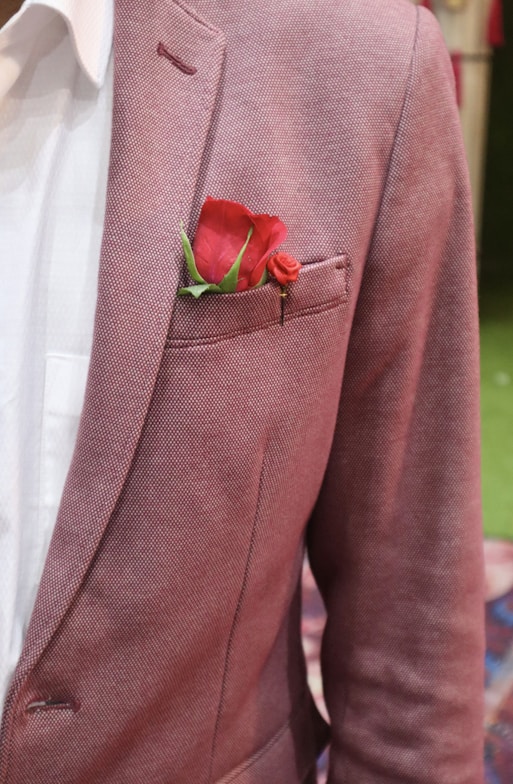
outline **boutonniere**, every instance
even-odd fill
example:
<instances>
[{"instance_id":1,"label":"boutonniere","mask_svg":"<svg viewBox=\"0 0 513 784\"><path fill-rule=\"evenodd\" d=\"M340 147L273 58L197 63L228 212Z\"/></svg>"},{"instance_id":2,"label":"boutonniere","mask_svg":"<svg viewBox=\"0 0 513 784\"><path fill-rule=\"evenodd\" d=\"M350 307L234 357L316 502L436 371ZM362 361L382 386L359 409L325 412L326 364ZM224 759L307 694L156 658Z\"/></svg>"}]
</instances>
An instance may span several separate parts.
<instances>
[{"instance_id":1,"label":"boutonniere","mask_svg":"<svg viewBox=\"0 0 513 784\"><path fill-rule=\"evenodd\" d=\"M196 284L178 289L178 295L190 294L197 298L204 294L227 293L260 287L267 282L269 274L280 284L281 308L281 323L283 324L284 299L287 295L287 284L297 279L302 264L285 252L275 252L287 235L287 228L278 217L265 214L255 214L242 204L230 200L216 199L208 196L201 209L195 236L192 246L180 222L182 244L189 273Z\"/></svg>"}]
</instances>

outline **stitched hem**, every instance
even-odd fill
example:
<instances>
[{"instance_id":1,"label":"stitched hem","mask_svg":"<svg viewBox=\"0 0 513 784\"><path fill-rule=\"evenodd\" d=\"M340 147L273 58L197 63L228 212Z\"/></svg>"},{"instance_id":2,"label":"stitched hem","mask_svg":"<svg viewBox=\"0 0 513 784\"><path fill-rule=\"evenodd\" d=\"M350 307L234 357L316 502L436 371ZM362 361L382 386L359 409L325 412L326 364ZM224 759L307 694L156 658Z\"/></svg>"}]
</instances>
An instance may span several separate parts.
<instances>
[{"instance_id":1,"label":"stitched hem","mask_svg":"<svg viewBox=\"0 0 513 784\"><path fill-rule=\"evenodd\" d=\"M163 350L184 348L216 343L245 334L249 334L260 331L272 325L279 325L279 317L266 321L253 328L224 333L212 337L192 339L181 339L177 338L167 341ZM285 313L284 324L296 318L333 309L347 302L345 294L341 299L332 301L330 303L317 306L309 306L288 315Z\"/></svg>"}]
</instances>

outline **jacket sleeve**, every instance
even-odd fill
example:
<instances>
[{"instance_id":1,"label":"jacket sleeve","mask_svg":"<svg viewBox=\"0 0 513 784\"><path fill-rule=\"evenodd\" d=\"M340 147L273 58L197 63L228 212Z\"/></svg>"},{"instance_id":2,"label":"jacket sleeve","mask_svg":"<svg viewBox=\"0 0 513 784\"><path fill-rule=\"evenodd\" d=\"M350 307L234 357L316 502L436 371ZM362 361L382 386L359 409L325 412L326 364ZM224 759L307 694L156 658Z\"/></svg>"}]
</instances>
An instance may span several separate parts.
<instances>
[{"instance_id":1,"label":"jacket sleeve","mask_svg":"<svg viewBox=\"0 0 513 784\"><path fill-rule=\"evenodd\" d=\"M480 479L478 326L474 230L469 179L450 59L438 22L431 12L420 6L405 97L383 188L382 196L357 295L334 434L323 483L307 527L307 554L326 607L327 619L321 646L321 674L331 728L329 784L483 784L484 644L484 575Z\"/></svg>"}]
</instances>

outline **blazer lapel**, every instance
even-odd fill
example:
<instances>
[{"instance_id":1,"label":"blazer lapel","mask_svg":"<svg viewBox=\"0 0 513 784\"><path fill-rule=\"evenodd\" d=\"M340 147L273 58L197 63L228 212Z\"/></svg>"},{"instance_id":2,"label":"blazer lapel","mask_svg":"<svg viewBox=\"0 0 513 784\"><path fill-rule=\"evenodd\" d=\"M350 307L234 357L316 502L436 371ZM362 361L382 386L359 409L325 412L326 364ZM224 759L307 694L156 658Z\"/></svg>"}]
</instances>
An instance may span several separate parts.
<instances>
[{"instance_id":1,"label":"blazer lapel","mask_svg":"<svg viewBox=\"0 0 513 784\"><path fill-rule=\"evenodd\" d=\"M83 409L76 443L42 577L21 656L6 703L12 704L22 683L55 632L82 581L118 499L138 441L157 376L183 262L179 233L180 218L187 225L200 165L220 80L225 46L223 34L178 0L149 0L141 6L127 0L116 0L114 30L114 107L105 225L100 263L93 341Z\"/></svg>"}]
</instances>

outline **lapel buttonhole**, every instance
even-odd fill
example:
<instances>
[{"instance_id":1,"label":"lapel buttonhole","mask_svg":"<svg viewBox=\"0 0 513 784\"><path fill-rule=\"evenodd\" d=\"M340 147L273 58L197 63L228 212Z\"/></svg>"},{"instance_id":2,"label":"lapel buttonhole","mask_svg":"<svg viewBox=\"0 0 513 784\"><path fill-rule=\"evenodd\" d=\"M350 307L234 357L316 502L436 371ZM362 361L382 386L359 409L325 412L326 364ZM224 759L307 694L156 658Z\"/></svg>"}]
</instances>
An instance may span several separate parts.
<instances>
[{"instance_id":1,"label":"lapel buttonhole","mask_svg":"<svg viewBox=\"0 0 513 784\"><path fill-rule=\"evenodd\" d=\"M197 69L196 67L188 65L178 57L170 52L165 46L162 42L159 42L157 48L157 54L166 58L171 61L174 65L187 75L192 75L196 73Z\"/></svg>"}]
</instances>

